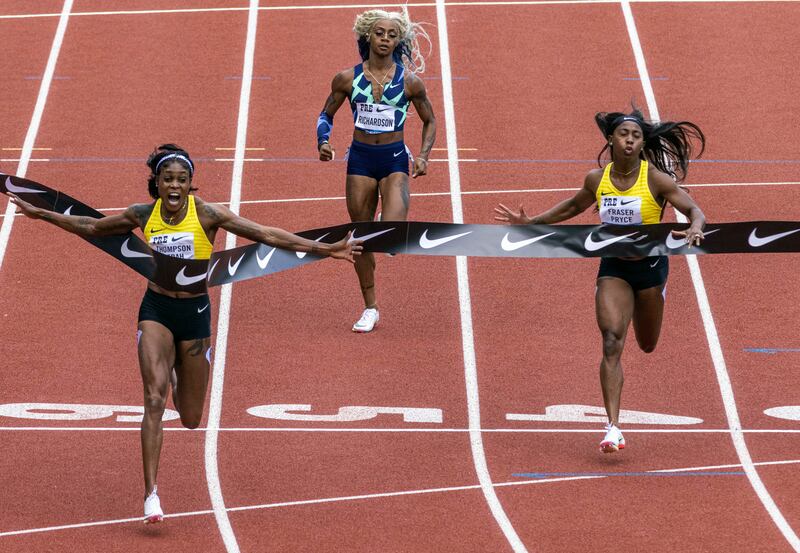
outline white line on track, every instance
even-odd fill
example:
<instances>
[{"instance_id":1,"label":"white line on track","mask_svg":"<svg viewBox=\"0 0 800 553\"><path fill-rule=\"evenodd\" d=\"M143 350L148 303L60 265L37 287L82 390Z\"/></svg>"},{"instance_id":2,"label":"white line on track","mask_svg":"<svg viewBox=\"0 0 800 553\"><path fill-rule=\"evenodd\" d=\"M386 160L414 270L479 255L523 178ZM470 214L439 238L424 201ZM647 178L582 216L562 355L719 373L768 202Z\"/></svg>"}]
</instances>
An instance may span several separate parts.
<instances>
[{"instance_id":1,"label":"white line on track","mask_svg":"<svg viewBox=\"0 0 800 553\"><path fill-rule=\"evenodd\" d=\"M218 432L221 415L221 410L232 294L232 284L226 284L221 287L217 333L208 421L209 430L206 434L205 454L207 481L214 513L227 553L239 553L239 547L228 516L228 512L224 503L219 477L217 452L218 448ZM243 65L234 160L232 175L230 210L237 214L240 209L241 194L249 112L250 95L252 82L258 14L258 0L250 0ZM236 235L227 232L225 246L226 250L236 246Z\"/></svg>"},{"instance_id":2,"label":"white line on track","mask_svg":"<svg viewBox=\"0 0 800 553\"><path fill-rule=\"evenodd\" d=\"M475 430L467 428L368 428L361 427L343 428L319 427L231 427L227 428L217 427L212 429L213 432L237 432L248 433L265 432L352 433L468 433ZM55 432L140 432L140 427L43 427L10 426L0 428L0 432L50 431ZM545 429L535 428L479 428L480 433L555 433L560 434L577 433L602 434L603 430L592 428L549 428ZM624 433L657 434L730 434L730 429L707 428L703 429L692 428L680 429L670 428L632 429L628 427ZM741 433L762 434L799 434L800 429L742 429ZM164 427L164 432L203 432L210 430L206 427L188 429L180 427Z\"/></svg>"},{"instance_id":3,"label":"white line on track","mask_svg":"<svg viewBox=\"0 0 800 553\"><path fill-rule=\"evenodd\" d=\"M246 11L250 8L238 7L229 7L225 8L187 8L165 9L135 10L120 10L76 12L72 16L110 16L188 14L193 13L217 13ZM535 6L589 4L617 4L618 0L508 0L502 1L445 2L443 6L454 7L477 7L496 6L500 7L515 6ZM287 11L354 10L375 8L376 4L349 4L315 5L311 4L302 6L273 6L259 7L260 11ZM791 4L800 2L800 0L633 0L632 3L680 4L715 3ZM59 17L58 13L35 13L33 14L12 14L0 15L0 20L47 18ZM437 3L429 2L402 4L408 7L434 7ZM401 4L380 4L381 8L394 7L400 7Z\"/></svg>"},{"instance_id":4,"label":"white line on track","mask_svg":"<svg viewBox=\"0 0 800 553\"><path fill-rule=\"evenodd\" d=\"M237 512L351 501L360 501L393 497L429 494L434 493L448 493L481 489L483 484L473 485L454 486L369 494L333 497L262 504L228 508L228 512ZM141 524L141 517L72 524L3 532L0 532L0 537L40 533L109 525L134 523ZM550 484L607 478L608 476L597 474L587 475L539 478L528 480L521 480L492 483L493 487L508 487ZM741 468L737 463L712 466L676 468L670 469L656 469L644 472L655 474L667 472L692 472L709 471ZM168 519L185 517L210 515L214 511L208 510L186 512L169 514L164 517ZM785 460L756 463L760 466L769 466L793 464L799 464L800 460Z\"/></svg>"},{"instance_id":5,"label":"white line on track","mask_svg":"<svg viewBox=\"0 0 800 553\"><path fill-rule=\"evenodd\" d=\"M55 70L56 65L72 8L73 0L65 0L60 14L58 23L39 91L31 120L24 141L16 174L21 177L25 177L36 139ZM14 218L9 216L14 214L16 208L11 202L7 202L3 222L0 226L0 267L1 269L13 224Z\"/></svg>"},{"instance_id":6,"label":"white line on track","mask_svg":"<svg viewBox=\"0 0 800 553\"><path fill-rule=\"evenodd\" d=\"M687 255L686 257L700 310L708 343L722 398L733 444L749 481L755 492L779 530L795 551L800 551L800 539L788 523L763 483L755 467L743 435L732 386L699 265L696 255ZM642 49L629 1L621 0L621 5L651 118L656 121L660 119L659 113L646 65L644 54ZM687 218L675 210L679 222L687 222Z\"/></svg>"},{"instance_id":7,"label":"white line on track","mask_svg":"<svg viewBox=\"0 0 800 553\"><path fill-rule=\"evenodd\" d=\"M473 332L467 261L465 256L457 256L456 262L462 341L467 399L469 434L473 461L483 494L492 514L515 553L522 553L527 551L505 512L495 491L487 464L481 430L479 391ZM436 5L439 51L441 63L443 106L444 106L451 199L454 223L463 223L463 210L462 206L456 126L452 86L447 19L444 0L437 0Z\"/></svg>"}]
</instances>

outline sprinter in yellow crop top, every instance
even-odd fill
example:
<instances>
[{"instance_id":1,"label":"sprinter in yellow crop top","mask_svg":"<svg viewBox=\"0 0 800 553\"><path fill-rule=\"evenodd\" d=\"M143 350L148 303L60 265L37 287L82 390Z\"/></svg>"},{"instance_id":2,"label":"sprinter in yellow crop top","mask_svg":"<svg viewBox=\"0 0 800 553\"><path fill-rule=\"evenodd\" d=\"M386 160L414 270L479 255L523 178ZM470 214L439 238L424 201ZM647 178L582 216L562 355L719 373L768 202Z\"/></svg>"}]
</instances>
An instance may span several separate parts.
<instances>
[{"instance_id":1,"label":"sprinter in yellow crop top","mask_svg":"<svg viewBox=\"0 0 800 553\"><path fill-rule=\"evenodd\" d=\"M673 234L691 244L700 244L706 219L699 207L676 183L683 180L696 141L700 147L697 157L703 153L705 138L700 128L690 122L647 122L639 110L634 109L631 113L597 113L595 119L607 142L598 156L598 164L606 151L610 152L611 163L587 173L583 186L573 197L534 217L527 216L521 205L518 212L500 204L495 210L495 219L512 224L552 224L572 218L595 205L602 223L623 225L660 223L667 202L690 219L690 228ZM623 376L620 360L631 320L640 350L649 353L655 349L660 334L668 272L668 257L662 256L636 259L602 258L597 276L595 301L597 321L601 334L603 356L600 365L600 379L608 421L600 448L606 454L625 448L625 441L618 427L618 423Z\"/></svg>"},{"instance_id":2,"label":"sprinter in yellow crop top","mask_svg":"<svg viewBox=\"0 0 800 553\"><path fill-rule=\"evenodd\" d=\"M348 244L348 237L333 244L318 243L277 228L263 226L239 216L225 206L205 202L191 194L195 168L188 153L176 145L166 144L158 147L148 158L147 164L151 171L147 187L154 203L132 205L122 213L98 219L61 214L37 208L15 196L10 199L25 216L42 219L81 236L125 234L137 228L141 229L151 247L167 255L189 259L209 259L217 230L221 228L247 239L290 250L315 253L353 262L353 256L361 253L359 241ZM208 294L191 294L166 290L150 281L140 307L137 338L139 360L144 390L144 415L141 432L145 492L144 523L154 523L163 520L163 512L157 492L156 479L163 433L162 420L170 384L174 404L185 428L197 428L202 418L210 366L211 348L211 308Z\"/></svg>"}]
</instances>

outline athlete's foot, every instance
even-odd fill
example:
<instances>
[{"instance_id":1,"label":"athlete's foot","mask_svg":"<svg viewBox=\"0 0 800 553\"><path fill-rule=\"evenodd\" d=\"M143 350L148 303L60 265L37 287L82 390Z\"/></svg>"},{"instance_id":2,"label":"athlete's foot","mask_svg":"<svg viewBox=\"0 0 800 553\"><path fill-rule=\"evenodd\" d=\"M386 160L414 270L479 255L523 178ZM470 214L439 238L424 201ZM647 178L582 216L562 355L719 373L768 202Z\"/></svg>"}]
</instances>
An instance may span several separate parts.
<instances>
[{"instance_id":1,"label":"athlete's foot","mask_svg":"<svg viewBox=\"0 0 800 553\"><path fill-rule=\"evenodd\" d=\"M144 502L144 517L143 522L146 524L151 524L161 522L164 517L163 511L161 507L159 498L157 494L157 487L154 487L152 492L147 497Z\"/></svg>"},{"instance_id":2,"label":"athlete's foot","mask_svg":"<svg viewBox=\"0 0 800 553\"><path fill-rule=\"evenodd\" d=\"M609 424L605 426L606 434L600 445L600 450L605 453L613 453L625 448L625 440L620 430L614 424Z\"/></svg>"},{"instance_id":3,"label":"athlete's foot","mask_svg":"<svg viewBox=\"0 0 800 553\"><path fill-rule=\"evenodd\" d=\"M364 333L371 332L379 320L379 314L378 309L373 307L374 308L366 308L362 314L361 318L355 324L352 328L353 332Z\"/></svg>"}]
</instances>

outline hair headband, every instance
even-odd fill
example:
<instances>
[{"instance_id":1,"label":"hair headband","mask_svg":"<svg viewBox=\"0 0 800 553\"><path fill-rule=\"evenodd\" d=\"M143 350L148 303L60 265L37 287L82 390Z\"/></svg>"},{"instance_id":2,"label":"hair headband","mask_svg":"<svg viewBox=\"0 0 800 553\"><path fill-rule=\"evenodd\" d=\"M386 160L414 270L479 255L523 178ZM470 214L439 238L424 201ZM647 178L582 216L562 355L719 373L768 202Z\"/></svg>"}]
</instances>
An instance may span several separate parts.
<instances>
[{"instance_id":1,"label":"hair headband","mask_svg":"<svg viewBox=\"0 0 800 553\"><path fill-rule=\"evenodd\" d=\"M154 173L157 174L161 165L168 159L177 159L182 160L188 164L190 173L190 176L192 176L194 171L193 164L189 158L183 155L173 153L165 156L159 160L155 168Z\"/></svg>"},{"instance_id":2,"label":"hair headband","mask_svg":"<svg viewBox=\"0 0 800 553\"><path fill-rule=\"evenodd\" d=\"M640 118L633 116L627 115L623 115L618 117L611 123L610 128L614 129L622 123L626 121L634 122L643 129L643 122Z\"/></svg>"}]
</instances>

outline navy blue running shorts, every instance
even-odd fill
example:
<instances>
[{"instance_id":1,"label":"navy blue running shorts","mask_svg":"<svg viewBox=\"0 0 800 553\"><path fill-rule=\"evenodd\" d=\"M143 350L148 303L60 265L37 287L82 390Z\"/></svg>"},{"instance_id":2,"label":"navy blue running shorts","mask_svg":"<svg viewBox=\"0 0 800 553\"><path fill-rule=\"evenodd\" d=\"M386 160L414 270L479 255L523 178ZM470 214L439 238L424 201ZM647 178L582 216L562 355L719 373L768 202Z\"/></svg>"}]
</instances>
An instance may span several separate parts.
<instances>
[{"instance_id":1,"label":"navy blue running shorts","mask_svg":"<svg viewBox=\"0 0 800 553\"><path fill-rule=\"evenodd\" d=\"M365 176L379 181L392 173L401 172L409 175L409 162L410 158L408 150L403 141L382 145L369 145L354 140L349 148L347 158L347 174Z\"/></svg>"}]
</instances>

